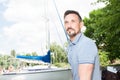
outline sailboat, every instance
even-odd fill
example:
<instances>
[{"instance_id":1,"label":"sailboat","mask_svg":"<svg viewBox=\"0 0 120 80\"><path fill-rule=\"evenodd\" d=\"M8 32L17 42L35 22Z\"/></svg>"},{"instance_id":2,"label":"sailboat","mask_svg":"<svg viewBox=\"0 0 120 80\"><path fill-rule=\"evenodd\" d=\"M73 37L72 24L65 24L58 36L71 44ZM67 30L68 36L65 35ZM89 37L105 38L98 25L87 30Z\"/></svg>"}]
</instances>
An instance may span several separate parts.
<instances>
[{"instance_id":1,"label":"sailboat","mask_svg":"<svg viewBox=\"0 0 120 80\"><path fill-rule=\"evenodd\" d=\"M19 71L10 72L1 74L0 76L0 80L72 80L72 76L71 69L67 68L60 68L49 65L51 64L51 58L50 60L51 53L49 49L47 53L47 54L43 56L26 56L18 55L17 54L16 59L18 59L22 61L30 62L35 63L35 62L37 63L41 63L43 62L48 64L43 67L38 66L34 67L24 68ZM48 37L48 48L50 48L49 43L50 45L49 40L50 42L49 37L49 36ZM47 29L48 35L49 35L49 29L48 31ZM45 67L46 66L48 67Z\"/></svg>"},{"instance_id":2,"label":"sailboat","mask_svg":"<svg viewBox=\"0 0 120 80\"><path fill-rule=\"evenodd\" d=\"M43 64L40 62L43 62L47 64L43 66L39 66L25 67L20 70L16 71L6 72L0 75L0 80L72 80L72 78L71 69L67 68L60 68L53 66L50 65L50 60L51 62L50 57L50 50L49 50L46 55L42 56L24 56L18 55L17 54L16 59L24 60L23 61L31 63L30 61L31 61L32 59L34 64L36 60L38 62L36 63L40 63Z\"/></svg>"},{"instance_id":3,"label":"sailboat","mask_svg":"<svg viewBox=\"0 0 120 80\"><path fill-rule=\"evenodd\" d=\"M72 78L71 69L67 68L62 68L54 67L46 65L47 66L40 67L42 66L38 66L23 68L23 69L19 71L7 72L0 75L0 80L72 80ZM45 59L49 59L49 54L51 53L46 54L48 55L42 56L37 56L39 57L35 56L30 57L32 56L17 56L17 58L28 59L32 60L30 59L32 59L40 61L38 60L42 59L40 60L47 62L48 64L49 60L43 60Z\"/></svg>"}]
</instances>

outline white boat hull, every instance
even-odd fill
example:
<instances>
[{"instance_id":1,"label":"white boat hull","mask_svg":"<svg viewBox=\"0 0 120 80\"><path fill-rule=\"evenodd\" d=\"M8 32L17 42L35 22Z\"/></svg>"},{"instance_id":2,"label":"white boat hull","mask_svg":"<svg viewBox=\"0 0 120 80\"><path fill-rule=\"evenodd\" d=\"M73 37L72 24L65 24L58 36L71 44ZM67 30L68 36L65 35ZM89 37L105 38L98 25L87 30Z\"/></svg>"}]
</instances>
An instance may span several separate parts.
<instances>
[{"instance_id":1,"label":"white boat hull","mask_svg":"<svg viewBox=\"0 0 120 80\"><path fill-rule=\"evenodd\" d=\"M14 73L4 74L0 75L0 80L72 80L72 78L71 69L51 69L53 68L49 69L42 70L30 71L24 72Z\"/></svg>"}]
</instances>

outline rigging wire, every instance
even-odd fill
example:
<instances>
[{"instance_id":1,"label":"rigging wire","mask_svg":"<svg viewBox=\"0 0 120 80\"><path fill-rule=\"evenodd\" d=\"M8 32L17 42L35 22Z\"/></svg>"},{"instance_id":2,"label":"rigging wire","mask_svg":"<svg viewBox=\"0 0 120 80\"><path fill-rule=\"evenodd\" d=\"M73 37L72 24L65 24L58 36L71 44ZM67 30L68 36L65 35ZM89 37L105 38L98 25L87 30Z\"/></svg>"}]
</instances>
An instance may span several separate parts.
<instances>
[{"instance_id":1,"label":"rigging wire","mask_svg":"<svg viewBox=\"0 0 120 80\"><path fill-rule=\"evenodd\" d=\"M63 24L59 13L56 5L55 0L53 0L54 5L58 15L60 21L62 26L65 33L65 35L67 39L68 43L69 41L69 40L66 32Z\"/></svg>"},{"instance_id":2,"label":"rigging wire","mask_svg":"<svg viewBox=\"0 0 120 80\"><path fill-rule=\"evenodd\" d=\"M63 42L60 37L60 35L56 26L56 25L52 19L49 20L53 22L51 23L54 23L55 28L59 38L60 38L60 41L63 47Z\"/></svg>"}]
</instances>

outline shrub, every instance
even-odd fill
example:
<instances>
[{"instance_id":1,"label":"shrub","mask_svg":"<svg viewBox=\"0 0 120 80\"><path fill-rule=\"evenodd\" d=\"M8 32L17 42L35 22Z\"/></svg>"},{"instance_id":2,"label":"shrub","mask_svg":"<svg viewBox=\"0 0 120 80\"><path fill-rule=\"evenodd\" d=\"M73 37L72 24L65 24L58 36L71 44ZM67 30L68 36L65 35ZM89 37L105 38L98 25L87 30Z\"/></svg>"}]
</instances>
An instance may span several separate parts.
<instances>
[{"instance_id":1,"label":"shrub","mask_svg":"<svg viewBox=\"0 0 120 80\"><path fill-rule=\"evenodd\" d=\"M99 50L100 62L101 67L102 66L106 66L109 65L110 61L108 55L110 53L103 51Z\"/></svg>"}]
</instances>

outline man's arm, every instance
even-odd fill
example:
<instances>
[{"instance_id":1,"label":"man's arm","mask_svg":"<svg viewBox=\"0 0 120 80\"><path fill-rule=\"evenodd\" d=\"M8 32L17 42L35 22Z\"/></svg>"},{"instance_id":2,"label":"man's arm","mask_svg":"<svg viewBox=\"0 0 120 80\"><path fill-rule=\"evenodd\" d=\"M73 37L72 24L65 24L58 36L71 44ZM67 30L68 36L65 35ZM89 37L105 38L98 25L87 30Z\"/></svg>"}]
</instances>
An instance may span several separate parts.
<instances>
[{"instance_id":1,"label":"man's arm","mask_svg":"<svg viewBox=\"0 0 120 80\"><path fill-rule=\"evenodd\" d=\"M80 80L91 80L92 76L93 68L94 68L94 64L79 64L78 71L79 69L78 73L79 73Z\"/></svg>"}]
</instances>

